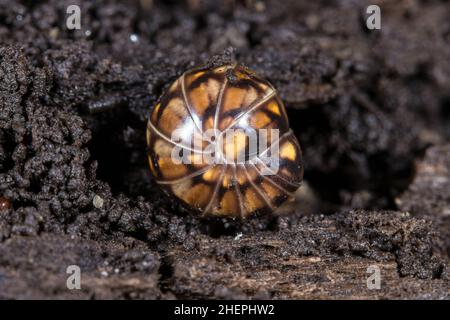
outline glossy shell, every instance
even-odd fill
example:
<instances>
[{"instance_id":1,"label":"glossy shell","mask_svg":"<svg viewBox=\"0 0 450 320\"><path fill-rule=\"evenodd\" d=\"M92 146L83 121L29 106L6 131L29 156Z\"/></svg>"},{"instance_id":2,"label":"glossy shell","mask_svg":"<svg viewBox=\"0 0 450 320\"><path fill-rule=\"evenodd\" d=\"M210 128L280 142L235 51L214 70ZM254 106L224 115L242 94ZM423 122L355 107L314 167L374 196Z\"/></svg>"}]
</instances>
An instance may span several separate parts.
<instances>
[{"instance_id":1,"label":"glossy shell","mask_svg":"<svg viewBox=\"0 0 450 320\"><path fill-rule=\"evenodd\" d=\"M225 65L217 68L191 70L185 73L172 84L153 109L148 122L147 132L148 154L151 173L159 184L169 193L204 215L240 217L246 217L255 213L267 213L272 211L293 195L300 185L303 175L302 157L298 141L290 129L285 109L272 85L249 70L239 65ZM276 129L278 133L276 140L269 136L267 148L258 148L256 153L249 151L249 139L241 132L259 131L266 128L269 133ZM278 147L279 165L278 170L272 170L262 158L272 151L271 146ZM188 161L175 161L173 157L173 148L178 148ZM214 159L220 156L222 161L203 161L206 152ZM224 132L232 132L234 136L231 140L224 139ZM174 139L173 134L176 130L183 133L181 138ZM238 161L238 154L245 153L245 163ZM205 131L215 133L205 139ZM206 146L215 147L213 154ZM192 141L203 141L200 145Z\"/></svg>"}]
</instances>

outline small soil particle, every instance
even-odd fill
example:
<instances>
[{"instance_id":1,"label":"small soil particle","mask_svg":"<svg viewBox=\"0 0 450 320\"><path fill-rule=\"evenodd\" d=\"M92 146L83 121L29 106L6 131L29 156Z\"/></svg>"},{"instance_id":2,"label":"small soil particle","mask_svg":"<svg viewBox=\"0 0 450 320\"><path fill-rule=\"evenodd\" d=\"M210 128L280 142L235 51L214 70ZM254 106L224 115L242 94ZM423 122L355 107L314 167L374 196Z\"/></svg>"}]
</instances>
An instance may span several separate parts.
<instances>
[{"instance_id":1,"label":"small soil particle","mask_svg":"<svg viewBox=\"0 0 450 320\"><path fill-rule=\"evenodd\" d=\"M0 198L0 212L3 211L9 210L11 207L11 203L7 198L1 197Z\"/></svg>"}]
</instances>

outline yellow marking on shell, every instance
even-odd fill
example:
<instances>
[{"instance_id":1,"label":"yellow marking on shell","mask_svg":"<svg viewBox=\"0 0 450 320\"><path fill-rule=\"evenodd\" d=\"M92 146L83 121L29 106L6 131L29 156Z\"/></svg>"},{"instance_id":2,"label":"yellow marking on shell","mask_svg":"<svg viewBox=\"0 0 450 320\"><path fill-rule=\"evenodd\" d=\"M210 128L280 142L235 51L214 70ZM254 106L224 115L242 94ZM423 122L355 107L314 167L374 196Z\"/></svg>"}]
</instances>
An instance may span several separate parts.
<instances>
[{"instance_id":1,"label":"yellow marking on shell","mask_svg":"<svg viewBox=\"0 0 450 320\"><path fill-rule=\"evenodd\" d=\"M239 159L239 155L243 155L245 151L247 144L247 136L245 132L241 130L231 130L225 132L225 135L223 143L223 154L226 159L231 161ZM245 160L244 158L239 160Z\"/></svg>"},{"instance_id":2,"label":"yellow marking on shell","mask_svg":"<svg viewBox=\"0 0 450 320\"><path fill-rule=\"evenodd\" d=\"M231 87L226 90L222 108L222 113L223 113L236 109L241 108L244 100L247 93L247 91L243 89L234 87Z\"/></svg>"},{"instance_id":3,"label":"yellow marking on shell","mask_svg":"<svg viewBox=\"0 0 450 320\"><path fill-rule=\"evenodd\" d=\"M166 157L158 159L158 166L162 175L166 179L173 180L171 179L179 178L186 174L188 170L184 164L175 164L171 158L169 157Z\"/></svg>"},{"instance_id":4,"label":"yellow marking on shell","mask_svg":"<svg viewBox=\"0 0 450 320\"><path fill-rule=\"evenodd\" d=\"M183 200L192 206L201 208L207 205L210 199L212 191L211 187L205 184L201 183L195 185L189 189L187 191L183 197Z\"/></svg>"},{"instance_id":5,"label":"yellow marking on shell","mask_svg":"<svg viewBox=\"0 0 450 320\"><path fill-rule=\"evenodd\" d=\"M252 212L259 209L263 208L265 205L264 201L257 193L252 187L249 187L245 192L244 199L245 197L244 205L249 212Z\"/></svg>"},{"instance_id":6,"label":"yellow marking on shell","mask_svg":"<svg viewBox=\"0 0 450 320\"><path fill-rule=\"evenodd\" d=\"M218 181L217 180L221 174L222 168L219 166L215 166L205 172L202 177L205 181L210 182Z\"/></svg>"},{"instance_id":7,"label":"yellow marking on shell","mask_svg":"<svg viewBox=\"0 0 450 320\"><path fill-rule=\"evenodd\" d=\"M264 112L262 111L256 111L250 118L250 124L252 128L258 129L263 128L268 124L271 122L271 118Z\"/></svg>"},{"instance_id":8,"label":"yellow marking on shell","mask_svg":"<svg viewBox=\"0 0 450 320\"><path fill-rule=\"evenodd\" d=\"M153 148L154 152L160 157L170 157L171 153L173 148L169 143L162 139L157 139L159 140L156 140Z\"/></svg>"},{"instance_id":9,"label":"yellow marking on shell","mask_svg":"<svg viewBox=\"0 0 450 320\"><path fill-rule=\"evenodd\" d=\"M171 189L173 193L176 196L180 199L183 199L183 197L187 190L191 189L192 185L192 179L188 179L179 183L171 185Z\"/></svg>"},{"instance_id":10,"label":"yellow marking on shell","mask_svg":"<svg viewBox=\"0 0 450 320\"><path fill-rule=\"evenodd\" d=\"M223 196L220 202L220 206L217 211L221 214L224 215L237 215L239 212L239 200L235 192L231 190L228 190Z\"/></svg>"},{"instance_id":11,"label":"yellow marking on shell","mask_svg":"<svg viewBox=\"0 0 450 320\"><path fill-rule=\"evenodd\" d=\"M296 150L294 145L289 141L288 141L281 145L280 154L281 158L286 159L288 159L294 161L296 158Z\"/></svg>"},{"instance_id":12,"label":"yellow marking on shell","mask_svg":"<svg viewBox=\"0 0 450 320\"><path fill-rule=\"evenodd\" d=\"M270 183L265 180L264 179L261 183L261 186L264 191L270 199L273 199L281 195L279 190L274 186Z\"/></svg>"},{"instance_id":13,"label":"yellow marking on shell","mask_svg":"<svg viewBox=\"0 0 450 320\"><path fill-rule=\"evenodd\" d=\"M192 107L198 116L201 117L209 106L216 103L217 99L220 89L220 85L218 81L213 79L209 79L208 81L201 84L197 87L193 89L189 92L189 96L191 103Z\"/></svg>"},{"instance_id":14,"label":"yellow marking on shell","mask_svg":"<svg viewBox=\"0 0 450 320\"><path fill-rule=\"evenodd\" d=\"M161 105L159 102L155 107L152 113L151 118L152 122L155 124L156 124L158 119L157 118L158 113L161 106Z\"/></svg>"},{"instance_id":15,"label":"yellow marking on shell","mask_svg":"<svg viewBox=\"0 0 450 320\"><path fill-rule=\"evenodd\" d=\"M237 175L237 182L241 185L245 184L247 181L247 176L242 172L238 172Z\"/></svg>"},{"instance_id":16,"label":"yellow marking on shell","mask_svg":"<svg viewBox=\"0 0 450 320\"><path fill-rule=\"evenodd\" d=\"M188 86L194 82L194 81L202 76L207 72L203 71L200 71L198 72L197 72L193 74L186 77L186 82Z\"/></svg>"},{"instance_id":17,"label":"yellow marking on shell","mask_svg":"<svg viewBox=\"0 0 450 320\"><path fill-rule=\"evenodd\" d=\"M146 139L147 145L150 145L151 137L151 131L149 127L147 127L146 132Z\"/></svg>"},{"instance_id":18,"label":"yellow marking on shell","mask_svg":"<svg viewBox=\"0 0 450 320\"><path fill-rule=\"evenodd\" d=\"M226 171L224 175L223 174L222 186L225 188L230 188L233 186L234 180L234 175L232 167L228 166Z\"/></svg>"},{"instance_id":19,"label":"yellow marking on shell","mask_svg":"<svg viewBox=\"0 0 450 320\"><path fill-rule=\"evenodd\" d=\"M257 91L252 87L250 87L246 90L246 94L245 97L243 101L243 107L247 107L251 105L258 97Z\"/></svg>"},{"instance_id":20,"label":"yellow marking on shell","mask_svg":"<svg viewBox=\"0 0 450 320\"><path fill-rule=\"evenodd\" d=\"M260 82L257 82L258 87L262 90L265 91L269 90L270 88L269 86L264 83Z\"/></svg>"},{"instance_id":21,"label":"yellow marking on shell","mask_svg":"<svg viewBox=\"0 0 450 320\"><path fill-rule=\"evenodd\" d=\"M203 154L201 153L197 153L191 152L190 154L189 152L188 158L191 164L196 168L201 168L206 166L208 164L204 161L203 156Z\"/></svg>"},{"instance_id":22,"label":"yellow marking on shell","mask_svg":"<svg viewBox=\"0 0 450 320\"><path fill-rule=\"evenodd\" d=\"M157 160L159 170L165 179L172 179L179 178L183 175L187 173L187 167L183 164L175 164L172 159L171 155L173 148L169 143L162 139L156 140L154 145L153 150L158 157L158 162Z\"/></svg>"},{"instance_id":23,"label":"yellow marking on shell","mask_svg":"<svg viewBox=\"0 0 450 320\"><path fill-rule=\"evenodd\" d=\"M199 115L203 115L206 109L209 105L209 99L208 94L202 85L192 90L189 94L192 105L194 109Z\"/></svg>"},{"instance_id":24,"label":"yellow marking on shell","mask_svg":"<svg viewBox=\"0 0 450 320\"><path fill-rule=\"evenodd\" d=\"M239 185L244 185L248 180L247 174L246 173L242 167L237 167L236 178Z\"/></svg>"},{"instance_id":25,"label":"yellow marking on shell","mask_svg":"<svg viewBox=\"0 0 450 320\"><path fill-rule=\"evenodd\" d=\"M219 127L218 125L219 129L219 130L223 130L229 126L233 121L233 118L229 116L224 118L220 121Z\"/></svg>"},{"instance_id":26,"label":"yellow marking on shell","mask_svg":"<svg viewBox=\"0 0 450 320\"><path fill-rule=\"evenodd\" d=\"M217 80L213 79L209 79L206 85L206 89L209 95L211 102L213 103L217 102L217 99L221 89L221 85L222 86Z\"/></svg>"},{"instance_id":27,"label":"yellow marking on shell","mask_svg":"<svg viewBox=\"0 0 450 320\"><path fill-rule=\"evenodd\" d=\"M162 131L169 136L171 135L173 131L182 125L182 124L189 116L183 100L179 98L175 98L170 100L168 104L164 109L161 116L160 120L158 123Z\"/></svg>"},{"instance_id":28,"label":"yellow marking on shell","mask_svg":"<svg viewBox=\"0 0 450 320\"><path fill-rule=\"evenodd\" d=\"M224 188L228 188L232 185L232 181L231 177L226 174L223 176L222 185Z\"/></svg>"},{"instance_id":29,"label":"yellow marking on shell","mask_svg":"<svg viewBox=\"0 0 450 320\"><path fill-rule=\"evenodd\" d=\"M168 92L172 93L173 92L176 90L179 83L179 79L177 79L169 88Z\"/></svg>"},{"instance_id":30,"label":"yellow marking on shell","mask_svg":"<svg viewBox=\"0 0 450 320\"><path fill-rule=\"evenodd\" d=\"M271 112L277 115L281 115L278 103L275 101L270 101L267 106L267 109Z\"/></svg>"},{"instance_id":31,"label":"yellow marking on shell","mask_svg":"<svg viewBox=\"0 0 450 320\"><path fill-rule=\"evenodd\" d=\"M211 116L205 121L204 126L204 130L213 129L214 127L214 120L212 116Z\"/></svg>"}]
</instances>

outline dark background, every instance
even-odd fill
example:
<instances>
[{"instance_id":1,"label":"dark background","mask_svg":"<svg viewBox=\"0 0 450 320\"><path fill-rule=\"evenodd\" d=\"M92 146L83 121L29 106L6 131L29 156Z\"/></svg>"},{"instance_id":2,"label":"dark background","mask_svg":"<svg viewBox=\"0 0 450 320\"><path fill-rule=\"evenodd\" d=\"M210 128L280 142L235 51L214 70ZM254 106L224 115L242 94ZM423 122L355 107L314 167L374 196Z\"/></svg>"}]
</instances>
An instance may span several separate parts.
<instances>
[{"instance_id":1,"label":"dark background","mask_svg":"<svg viewBox=\"0 0 450 320\"><path fill-rule=\"evenodd\" d=\"M450 251L450 7L449 1L230 1L8 1L0 1L0 298L392 298L448 299L448 259ZM238 61L270 80L287 106L291 126L304 149L305 181L295 200L273 216L245 221L199 219L161 192L151 178L146 160L145 139L146 120L152 107L167 86L188 69L203 63ZM82 269L82 291L66 289L66 267L75 264ZM367 5L381 6L381 30L368 30L365 25ZM66 29L66 7L77 3L81 9L81 30ZM381 290L366 289L367 268L377 264L382 276ZM95 194L105 200L102 209L92 206Z\"/></svg>"}]
</instances>

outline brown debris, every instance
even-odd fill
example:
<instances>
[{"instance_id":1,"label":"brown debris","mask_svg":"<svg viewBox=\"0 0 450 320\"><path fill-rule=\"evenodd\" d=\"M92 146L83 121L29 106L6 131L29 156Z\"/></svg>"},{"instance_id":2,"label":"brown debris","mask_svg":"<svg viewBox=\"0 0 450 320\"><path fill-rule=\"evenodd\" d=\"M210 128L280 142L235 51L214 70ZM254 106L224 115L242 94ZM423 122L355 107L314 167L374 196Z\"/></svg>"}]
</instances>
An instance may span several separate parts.
<instances>
[{"instance_id":1,"label":"brown debris","mask_svg":"<svg viewBox=\"0 0 450 320\"><path fill-rule=\"evenodd\" d=\"M418 219L412 219L400 212L372 212L354 211L332 217L310 217L280 229L277 233L269 232L262 232L258 234L245 234L240 238L226 237L213 241L207 236L196 236L196 250L187 251L181 246L168 250L168 257L173 266L172 275L166 283L178 297L223 298L230 298L238 296L250 298L306 299L373 298L401 298L405 288L410 288L409 298L442 298L447 296L448 276L442 273L444 262L437 257L430 254L433 242L430 233L430 224ZM381 290L371 290L367 288L368 268L374 265L380 268L382 281ZM419 278L437 278L440 280L426 281Z\"/></svg>"},{"instance_id":2,"label":"brown debris","mask_svg":"<svg viewBox=\"0 0 450 320\"><path fill-rule=\"evenodd\" d=\"M396 199L398 206L403 210L411 212L414 216L427 217L433 221L437 226L437 230L440 235L440 244L442 249L450 253L450 145L434 146L426 151L425 158L417 164L416 175L415 179L406 192Z\"/></svg>"}]
</instances>

